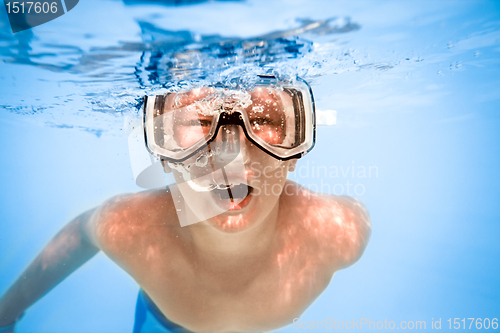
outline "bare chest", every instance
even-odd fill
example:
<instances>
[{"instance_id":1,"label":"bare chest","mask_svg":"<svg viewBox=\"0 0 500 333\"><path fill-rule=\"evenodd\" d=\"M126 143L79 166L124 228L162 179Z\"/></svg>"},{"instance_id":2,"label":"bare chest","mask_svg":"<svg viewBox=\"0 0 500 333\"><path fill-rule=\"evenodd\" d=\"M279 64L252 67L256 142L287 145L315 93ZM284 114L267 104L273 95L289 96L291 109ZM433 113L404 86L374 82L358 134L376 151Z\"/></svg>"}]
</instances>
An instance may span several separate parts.
<instances>
[{"instance_id":1,"label":"bare chest","mask_svg":"<svg viewBox=\"0 0 500 333\"><path fill-rule=\"evenodd\" d=\"M326 268L319 266L313 267L309 261L295 258L286 262L280 261L278 256L266 267L242 267L229 272L219 272L202 269L192 264L185 256L178 256L146 265L140 264L132 275L168 319L196 332L252 332L273 330L289 324L305 310L326 287L331 277Z\"/></svg>"}]
</instances>

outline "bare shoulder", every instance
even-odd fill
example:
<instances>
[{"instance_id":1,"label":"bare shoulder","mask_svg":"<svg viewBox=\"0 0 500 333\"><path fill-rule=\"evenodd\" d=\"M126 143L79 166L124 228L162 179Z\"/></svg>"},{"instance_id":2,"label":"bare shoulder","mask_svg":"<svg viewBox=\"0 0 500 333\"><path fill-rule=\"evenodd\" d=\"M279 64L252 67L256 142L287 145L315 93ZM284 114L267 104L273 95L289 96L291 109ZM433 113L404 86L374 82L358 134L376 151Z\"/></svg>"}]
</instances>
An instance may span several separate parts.
<instances>
[{"instance_id":1,"label":"bare shoulder","mask_svg":"<svg viewBox=\"0 0 500 333\"><path fill-rule=\"evenodd\" d=\"M332 269L337 270L350 266L360 258L366 248L371 232L371 225L368 211L360 201L354 198L343 196L336 196L325 194L315 193L296 183L287 181L288 191L284 192L288 215L294 219L294 223L301 226L303 233L310 237L309 241L315 243L319 251L332 266Z\"/></svg>"},{"instance_id":2,"label":"bare shoulder","mask_svg":"<svg viewBox=\"0 0 500 333\"><path fill-rule=\"evenodd\" d=\"M148 240L151 240L151 235L157 235L160 230L170 229L165 227L178 225L174 207L169 189L156 189L158 190L147 191L131 194L125 194L113 197L105 202L94 211L93 215L88 224L87 231L93 243L109 256L114 257L125 255L130 251L134 251Z\"/></svg>"}]
</instances>

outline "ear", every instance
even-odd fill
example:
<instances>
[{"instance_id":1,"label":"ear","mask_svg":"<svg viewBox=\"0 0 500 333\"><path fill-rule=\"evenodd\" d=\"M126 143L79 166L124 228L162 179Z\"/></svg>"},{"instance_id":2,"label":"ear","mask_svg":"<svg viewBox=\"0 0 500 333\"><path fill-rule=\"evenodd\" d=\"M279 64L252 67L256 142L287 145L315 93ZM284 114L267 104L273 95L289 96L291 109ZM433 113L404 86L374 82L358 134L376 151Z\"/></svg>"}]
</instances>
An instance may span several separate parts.
<instances>
[{"instance_id":1,"label":"ear","mask_svg":"<svg viewBox=\"0 0 500 333\"><path fill-rule=\"evenodd\" d=\"M298 161L298 159L293 159L288 161L289 165L288 163L288 171L291 172L295 171L296 165Z\"/></svg>"},{"instance_id":2,"label":"ear","mask_svg":"<svg viewBox=\"0 0 500 333\"><path fill-rule=\"evenodd\" d=\"M163 168L165 172L165 173L169 173L173 171L172 170L168 165L167 161L162 159L161 160L161 161Z\"/></svg>"}]
</instances>

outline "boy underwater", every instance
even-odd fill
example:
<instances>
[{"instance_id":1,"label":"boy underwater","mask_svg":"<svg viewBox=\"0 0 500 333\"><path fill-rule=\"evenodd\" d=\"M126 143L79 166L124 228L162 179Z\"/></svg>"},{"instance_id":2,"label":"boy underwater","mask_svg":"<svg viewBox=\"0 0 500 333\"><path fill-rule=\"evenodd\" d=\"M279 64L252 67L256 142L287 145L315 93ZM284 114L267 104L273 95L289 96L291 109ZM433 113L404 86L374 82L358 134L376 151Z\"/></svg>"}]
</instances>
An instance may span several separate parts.
<instances>
[{"instance_id":1,"label":"boy underwater","mask_svg":"<svg viewBox=\"0 0 500 333\"><path fill-rule=\"evenodd\" d=\"M172 172L176 180L174 186L115 197L75 218L56 235L0 299L0 332L13 332L24 311L80 266L101 251L129 274L141 288L137 302L134 332L260 332L274 330L292 323L327 287L335 272L356 262L363 253L370 235L370 222L367 211L353 198L317 194L287 179L287 172L293 170L298 159L313 148L315 139L315 117L312 93L308 85L300 79L280 81L271 76L260 76L251 89L215 85L182 92L146 97L144 105L144 133L147 149L161 160L165 172Z\"/></svg>"}]
</instances>

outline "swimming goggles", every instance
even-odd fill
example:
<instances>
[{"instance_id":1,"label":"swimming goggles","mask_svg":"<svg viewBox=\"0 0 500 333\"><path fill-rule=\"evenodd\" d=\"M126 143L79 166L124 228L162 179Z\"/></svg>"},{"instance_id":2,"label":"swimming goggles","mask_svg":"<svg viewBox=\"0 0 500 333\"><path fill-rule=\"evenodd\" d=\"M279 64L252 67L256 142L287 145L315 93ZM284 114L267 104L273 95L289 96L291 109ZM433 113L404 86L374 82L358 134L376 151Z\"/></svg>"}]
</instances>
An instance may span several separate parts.
<instances>
[{"instance_id":1,"label":"swimming goggles","mask_svg":"<svg viewBox=\"0 0 500 333\"><path fill-rule=\"evenodd\" d=\"M287 160L303 156L313 148L315 143L315 108L311 89L306 82L299 78L286 82L279 81L273 76L259 76L251 91L215 85L183 92L145 97L143 122L145 135L146 146L150 153L164 160L175 162L181 162L193 156L213 142L221 130L222 136L233 131L237 124L242 128L247 139L266 153L280 160Z\"/></svg>"}]
</instances>

